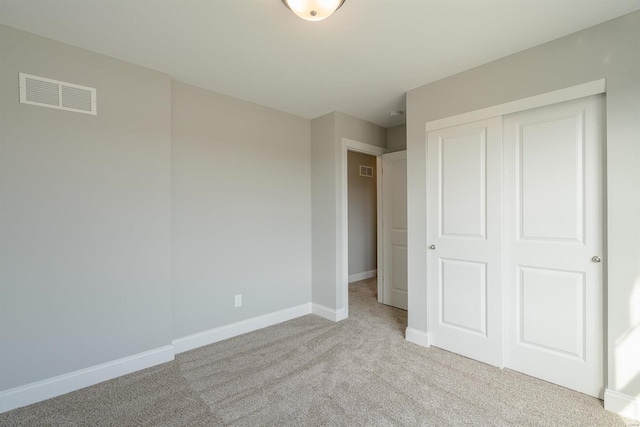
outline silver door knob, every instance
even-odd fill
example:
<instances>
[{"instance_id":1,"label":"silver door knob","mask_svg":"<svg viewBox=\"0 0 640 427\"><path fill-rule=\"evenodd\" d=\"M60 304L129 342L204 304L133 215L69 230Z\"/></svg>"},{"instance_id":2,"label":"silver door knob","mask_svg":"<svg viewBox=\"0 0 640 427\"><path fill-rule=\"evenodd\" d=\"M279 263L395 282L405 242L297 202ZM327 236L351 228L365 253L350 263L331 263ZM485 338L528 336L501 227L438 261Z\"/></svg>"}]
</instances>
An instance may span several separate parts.
<instances>
[{"instance_id":1,"label":"silver door knob","mask_svg":"<svg viewBox=\"0 0 640 427\"><path fill-rule=\"evenodd\" d=\"M593 256L591 260L592 260L592 262L596 263L600 263L601 261L600 257L596 256Z\"/></svg>"},{"instance_id":2,"label":"silver door knob","mask_svg":"<svg viewBox=\"0 0 640 427\"><path fill-rule=\"evenodd\" d=\"M434 250L436 249L436 246L435 245L431 245L430 244L429 249Z\"/></svg>"}]
</instances>

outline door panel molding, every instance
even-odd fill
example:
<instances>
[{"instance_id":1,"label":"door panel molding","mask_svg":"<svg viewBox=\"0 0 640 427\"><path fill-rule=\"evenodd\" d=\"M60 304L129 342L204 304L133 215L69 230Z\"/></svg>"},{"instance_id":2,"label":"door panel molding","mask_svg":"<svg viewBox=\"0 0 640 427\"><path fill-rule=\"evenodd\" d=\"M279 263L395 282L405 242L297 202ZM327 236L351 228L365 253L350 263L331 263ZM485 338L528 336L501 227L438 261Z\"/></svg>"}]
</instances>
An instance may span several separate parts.
<instances>
[{"instance_id":1,"label":"door panel molding","mask_svg":"<svg viewBox=\"0 0 640 427\"><path fill-rule=\"evenodd\" d=\"M462 329L481 336L487 339L487 326L488 322L486 306L487 276L487 263L474 261L440 258L439 285L440 325ZM461 269L467 268L467 274L471 268L477 269L476 283L463 281L455 271L448 275L446 271L447 264L451 266L457 265ZM477 297L474 305L472 300L462 297L466 294L475 293ZM473 326L473 320L477 321L476 327ZM458 304L459 300L465 304ZM453 300L451 305L449 299Z\"/></svg>"}]
</instances>

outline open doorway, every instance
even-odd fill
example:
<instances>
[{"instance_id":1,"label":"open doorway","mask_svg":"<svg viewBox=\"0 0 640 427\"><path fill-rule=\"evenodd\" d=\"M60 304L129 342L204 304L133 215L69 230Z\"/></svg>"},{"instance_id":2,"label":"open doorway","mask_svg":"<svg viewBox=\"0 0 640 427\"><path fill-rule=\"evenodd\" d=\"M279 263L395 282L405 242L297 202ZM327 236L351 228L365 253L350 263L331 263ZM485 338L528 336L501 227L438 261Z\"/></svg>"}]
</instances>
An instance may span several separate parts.
<instances>
[{"instance_id":1,"label":"open doorway","mask_svg":"<svg viewBox=\"0 0 640 427\"><path fill-rule=\"evenodd\" d=\"M378 176L376 156L356 151L347 151L348 234L348 284L364 280L373 280L377 278L378 266Z\"/></svg>"},{"instance_id":2,"label":"open doorway","mask_svg":"<svg viewBox=\"0 0 640 427\"><path fill-rule=\"evenodd\" d=\"M377 243L377 260L381 259L381 246L380 241L382 234L380 194L381 194L381 158L387 149L381 147L343 137L337 172L338 176L336 188L337 205L336 214L337 229L336 262L337 285L336 293L338 309L335 316L338 321L349 317L349 277L348 234L349 230L348 221L348 171L347 158L349 152L357 152L373 156L376 160L375 177L377 191L376 195ZM379 294L379 283L376 283L376 290Z\"/></svg>"},{"instance_id":3,"label":"open doorway","mask_svg":"<svg viewBox=\"0 0 640 427\"><path fill-rule=\"evenodd\" d=\"M355 283L362 285L364 281L375 299L381 303L406 310L408 297L407 292L407 223L406 200L406 151L384 154L363 144L355 147L345 144L344 158L344 229L344 296L347 308L349 304L348 289ZM347 141L352 144L356 141Z\"/></svg>"}]
</instances>

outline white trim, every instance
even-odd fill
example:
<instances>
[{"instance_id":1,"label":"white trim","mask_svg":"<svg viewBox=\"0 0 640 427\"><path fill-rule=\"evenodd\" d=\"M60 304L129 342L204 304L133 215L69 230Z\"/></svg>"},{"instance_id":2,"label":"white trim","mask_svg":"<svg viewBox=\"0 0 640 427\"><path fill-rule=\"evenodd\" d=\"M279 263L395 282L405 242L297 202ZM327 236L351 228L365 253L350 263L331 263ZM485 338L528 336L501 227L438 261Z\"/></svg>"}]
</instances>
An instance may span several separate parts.
<instances>
[{"instance_id":1,"label":"white trim","mask_svg":"<svg viewBox=\"0 0 640 427\"><path fill-rule=\"evenodd\" d=\"M382 214L383 210L383 196L382 192L383 190L382 181L383 175L382 160L382 156L377 156L376 159L377 181L376 185L377 213L377 257L376 261L377 269L377 296L379 303L383 303L383 296L382 279L384 271L383 266L383 230L382 226L383 222Z\"/></svg>"},{"instance_id":2,"label":"white trim","mask_svg":"<svg viewBox=\"0 0 640 427\"><path fill-rule=\"evenodd\" d=\"M343 307L336 312L341 313L336 317L338 321L348 317L348 285L349 281L348 274L348 183L347 160L347 151L354 151L375 156L379 159L376 162L377 168L378 180L381 173L379 157L386 152L385 148L380 147L343 137L338 157L337 155L338 163L336 170L336 274L336 295L342 294ZM381 204L379 202L378 207L378 229L381 225L380 222L382 219ZM382 236L378 232L377 243L379 249L382 244ZM380 189L378 186L378 195Z\"/></svg>"},{"instance_id":3,"label":"white trim","mask_svg":"<svg viewBox=\"0 0 640 427\"><path fill-rule=\"evenodd\" d=\"M622 416L640 421L640 397L634 397L606 388L604 396L604 406L605 410L618 414Z\"/></svg>"},{"instance_id":4,"label":"white trim","mask_svg":"<svg viewBox=\"0 0 640 427\"><path fill-rule=\"evenodd\" d=\"M340 309L336 311L336 320L334 321L338 322L347 319L348 315L347 311L344 309Z\"/></svg>"},{"instance_id":5,"label":"white trim","mask_svg":"<svg viewBox=\"0 0 640 427\"><path fill-rule=\"evenodd\" d=\"M384 155L387 149L380 147L362 142L347 138L342 138L343 146L346 146L349 151L355 151L370 155L379 156Z\"/></svg>"},{"instance_id":6,"label":"white trim","mask_svg":"<svg viewBox=\"0 0 640 427\"><path fill-rule=\"evenodd\" d=\"M410 342L425 347L430 347L430 337L428 333L418 330L413 328L407 327L405 333L405 339Z\"/></svg>"},{"instance_id":7,"label":"white trim","mask_svg":"<svg viewBox=\"0 0 640 427\"><path fill-rule=\"evenodd\" d=\"M174 355L193 349L246 333L260 329L312 313L312 303L306 303L301 305L249 319L173 340L172 344L148 351L43 380L35 382L0 392L0 413L42 401L157 365L174 360ZM339 321L346 317L343 310L332 310L319 306L332 316L330 320Z\"/></svg>"},{"instance_id":8,"label":"white trim","mask_svg":"<svg viewBox=\"0 0 640 427\"><path fill-rule=\"evenodd\" d=\"M270 326L312 313L311 303L307 303L298 306L267 314L248 319L198 333L176 339L172 341L176 354L214 343L240 335Z\"/></svg>"},{"instance_id":9,"label":"white trim","mask_svg":"<svg viewBox=\"0 0 640 427\"><path fill-rule=\"evenodd\" d=\"M426 123L426 132L449 127L490 118L550 105L606 92L606 79L598 80L530 97L470 112L432 121Z\"/></svg>"},{"instance_id":10,"label":"white trim","mask_svg":"<svg viewBox=\"0 0 640 427\"><path fill-rule=\"evenodd\" d=\"M350 275L348 277L348 282L350 283L375 277L377 276L377 270L375 269L373 270L367 271Z\"/></svg>"},{"instance_id":11,"label":"white trim","mask_svg":"<svg viewBox=\"0 0 640 427\"><path fill-rule=\"evenodd\" d=\"M347 316L344 309L340 309L336 310L318 304L312 303L312 312L313 314L326 319L334 322L338 322L347 318Z\"/></svg>"},{"instance_id":12,"label":"white trim","mask_svg":"<svg viewBox=\"0 0 640 427\"><path fill-rule=\"evenodd\" d=\"M0 392L0 413L52 398L102 382L173 360L174 356L173 346L169 345L159 348L90 367L21 386Z\"/></svg>"}]
</instances>

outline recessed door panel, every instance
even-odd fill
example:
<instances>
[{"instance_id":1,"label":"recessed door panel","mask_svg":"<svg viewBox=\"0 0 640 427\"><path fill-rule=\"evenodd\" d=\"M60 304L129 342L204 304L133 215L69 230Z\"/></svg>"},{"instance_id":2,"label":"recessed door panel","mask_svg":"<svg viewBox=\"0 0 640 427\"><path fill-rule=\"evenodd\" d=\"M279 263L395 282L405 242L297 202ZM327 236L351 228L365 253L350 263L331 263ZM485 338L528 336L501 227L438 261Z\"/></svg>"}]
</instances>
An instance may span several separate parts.
<instances>
[{"instance_id":1,"label":"recessed door panel","mask_svg":"<svg viewBox=\"0 0 640 427\"><path fill-rule=\"evenodd\" d=\"M389 192L392 199L392 203L391 207L392 211L391 221L394 230L407 230L407 190L406 185L407 175L406 152L404 152L404 159L400 158L387 163L388 172L391 176L391 181L393 185L393 191Z\"/></svg>"},{"instance_id":2,"label":"recessed door panel","mask_svg":"<svg viewBox=\"0 0 640 427\"><path fill-rule=\"evenodd\" d=\"M440 159L441 177L440 181L441 207L441 235L458 236L485 238L485 209L486 197L485 193L486 141L486 131L474 131L468 134L449 137L442 137L440 141Z\"/></svg>"},{"instance_id":3,"label":"recessed door panel","mask_svg":"<svg viewBox=\"0 0 640 427\"><path fill-rule=\"evenodd\" d=\"M518 326L518 339L520 343L537 347L543 350L576 357L584 360L585 308L584 292L585 280L584 273L580 272L551 270L526 267L520 267L518 294L519 307Z\"/></svg>"},{"instance_id":4,"label":"recessed door panel","mask_svg":"<svg viewBox=\"0 0 640 427\"><path fill-rule=\"evenodd\" d=\"M407 246L405 245L392 245L393 271L393 281L392 283L393 289L407 293Z\"/></svg>"},{"instance_id":5,"label":"recessed door panel","mask_svg":"<svg viewBox=\"0 0 640 427\"><path fill-rule=\"evenodd\" d=\"M582 243L584 222L584 155L583 110L566 117L562 117L548 121L517 124L516 129L518 140L516 157L518 170L520 225L520 238L526 239L567 240Z\"/></svg>"},{"instance_id":6,"label":"recessed door panel","mask_svg":"<svg viewBox=\"0 0 640 427\"><path fill-rule=\"evenodd\" d=\"M442 298L441 307L441 320L442 324L463 329L486 336L486 310L486 263L441 259L440 293Z\"/></svg>"}]
</instances>

